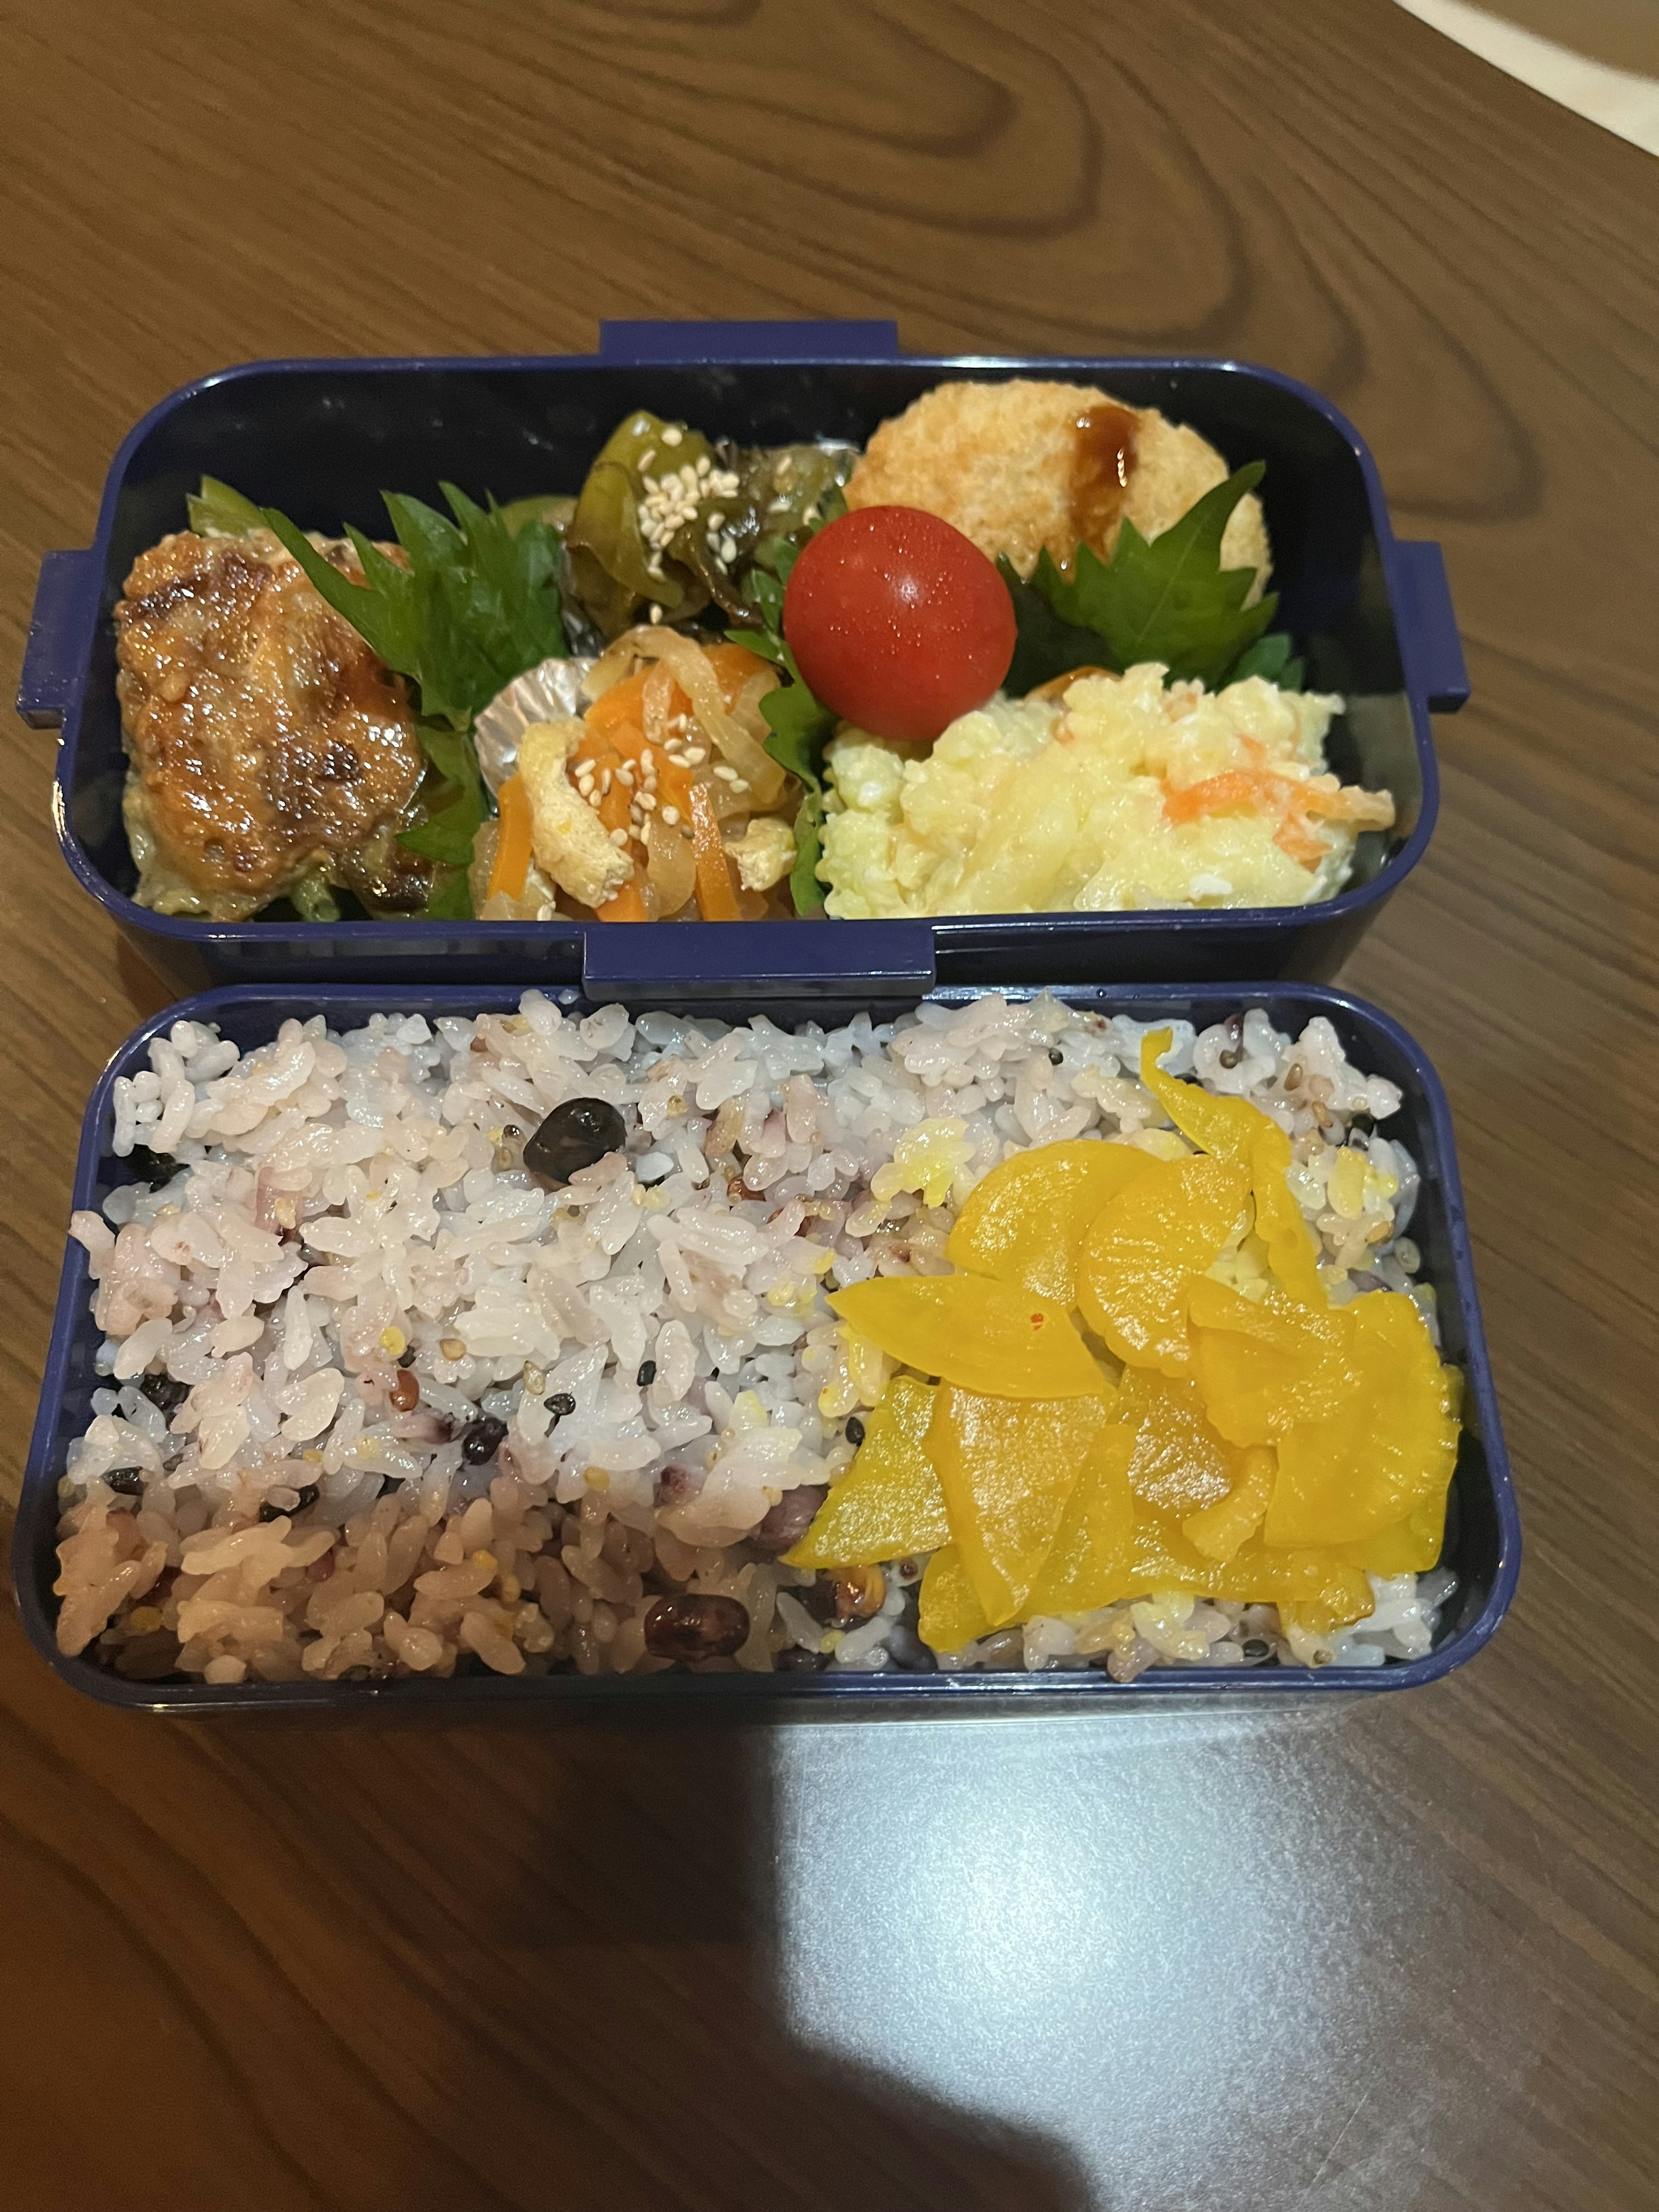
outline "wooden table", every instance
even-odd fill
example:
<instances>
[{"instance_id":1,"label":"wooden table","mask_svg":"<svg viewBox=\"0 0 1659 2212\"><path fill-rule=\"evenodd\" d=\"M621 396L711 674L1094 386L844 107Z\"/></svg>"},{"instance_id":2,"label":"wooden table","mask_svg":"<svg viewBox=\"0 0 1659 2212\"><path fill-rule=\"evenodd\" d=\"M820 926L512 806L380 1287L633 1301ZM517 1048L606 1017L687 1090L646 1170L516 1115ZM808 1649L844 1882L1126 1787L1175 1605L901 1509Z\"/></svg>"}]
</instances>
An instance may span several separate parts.
<instances>
[{"instance_id":1,"label":"wooden table","mask_svg":"<svg viewBox=\"0 0 1659 2212\"><path fill-rule=\"evenodd\" d=\"M106 460L136 415L188 376L249 356L588 349L599 314L888 314L927 350L1207 350L1267 361L1328 390L1371 439L1402 531L1444 541L1476 696L1441 733L1446 799L1434 848L1348 972L1426 1042L1451 1091L1529 1550L1520 1601L1492 1650L1439 1688L1309 1720L1142 1718L692 1734L463 1724L441 1734L127 1718L75 1697L0 1620L0 2200L33 2212L468 2212L1084 2208L1620 2208L1659 2203L1652 1431L1656 911L1654 622L1659 165L1492 71L1382 0L859 5L448 6L417 0L112 7L5 8L1 622L10 691L40 551L88 541ZM3 821L3 981L15 1040L1 1356L13 1483L46 1344L81 1103L105 1054L160 994L64 871L47 823L51 740L15 727Z\"/></svg>"}]
</instances>

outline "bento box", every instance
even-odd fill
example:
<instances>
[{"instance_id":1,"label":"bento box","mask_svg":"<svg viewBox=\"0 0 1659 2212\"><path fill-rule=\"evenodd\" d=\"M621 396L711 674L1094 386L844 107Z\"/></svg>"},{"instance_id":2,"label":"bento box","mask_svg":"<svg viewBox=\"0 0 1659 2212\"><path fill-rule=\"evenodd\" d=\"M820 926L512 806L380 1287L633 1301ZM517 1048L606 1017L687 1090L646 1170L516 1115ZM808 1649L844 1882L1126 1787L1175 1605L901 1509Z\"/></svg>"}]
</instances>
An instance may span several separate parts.
<instances>
[{"instance_id":1,"label":"bento box","mask_svg":"<svg viewBox=\"0 0 1659 2212\"><path fill-rule=\"evenodd\" d=\"M1462 1426L1448 1503L1441 1562L1456 1577L1426 1650L1375 1665L1159 1666L1132 1680L1115 1680L1093 1665L1049 1671L860 1671L836 1665L817 1672L463 1674L449 1680L133 1680L58 1649L53 1630L58 1489L70 1441L88 1425L101 1334L89 1315L88 1255L78 1242L69 1244L15 1529L13 1577L22 1619L37 1650L76 1688L125 1708L175 1713L289 1710L441 1716L461 1700L617 1714L645 1707L757 1716L773 1710L873 1713L986 1710L997 1701L1127 1711L1146 1698L1277 1699L1303 1692L1372 1692L1425 1684L1466 1662L1492 1637L1511 1600L1519 1571L1520 1527L1485 1344L1447 1100L1422 1048L1382 1012L1328 986L1279 981L1246 987L1057 986L1054 996L1103 1033L1108 1023L1190 1022L1200 1031L1246 1007L1261 1007L1275 1029L1300 1038L1322 1018L1354 1066L1396 1087L1401 1102L1388 1125L1410 1152L1421 1179L1411 1224L1424 1283L1433 1290L1443 1358L1462 1370ZM317 992L274 985L235 985L167 1008L137 1029L112 1058L88 1103L73 1192L75 1209L97 1208L133 1171L111 1148L124 1082L148 1066L150 1040L178 1036L180 1021L216 1025L222 1038L243 1048L272 1041L283 1020L321 1015L338 1032L362 1027L375 1012L441 1019L514 1013L520 993L507 986L350 987ZM834 996L815 988L754 1002L677 997L675 1016L836 1025L865 1012L889 1021L918 1006L908 991ZM957 985L930 994L927 1009L998 1011L992 994ZM593 1011L573 987L553 987L544 997L568 1017ZM1000 995L1017 1008L1036 994L1010 988ZM629 995L635 1017L655 1011L655 1001Z\"/></svg>"},{"instance_id":2,"label":"bento box","mask_svg":"<svg viewBox=\"0 0 1659 2212\"><path fill-rule=\"evenodd\" d=\"M228 981L571 981L592 992L672 990L686 980L713 991L781 993L809 981L835 990L868 977L919 994L937 981L1142 980L1199 982L1244 975L1328 977L1420 856L1432 831L1438 791L1429 715L1461 706L1468 690L1439 547L1395 537L1375 463L1358 432L1326 399L1289 377L1233 362L1191 359L923 359L900 355L892 323L606 323L594 357L256 362L206 378L166 399L134 428L112 465L92 548L45 556L19 696L20 712L37 727L62 723L55 820L68 866L159 971L183 989ZM124 766L112 614L134 558L182 522L185 497L207 474L313 525L384 530L380 491L451 478L503 500L578 482L614 422L641 407L744 442L810 437L859 441L948 377L993 381L1031 374L1099 380L1131 406L1161 407L1206 437L1232 466L1261 458L1281 622L1305 654L1310 687L1342 692L1349 706L1330 732L1330 767L1344 779L1393 793L1395 826L1361 834L1348 886L1317 903L1281 908L945 915L933 921L746 921L692 932L652 921L620 928L581 921L197 920L140 907L122 816Z\"/></svg>"}]
</instances>

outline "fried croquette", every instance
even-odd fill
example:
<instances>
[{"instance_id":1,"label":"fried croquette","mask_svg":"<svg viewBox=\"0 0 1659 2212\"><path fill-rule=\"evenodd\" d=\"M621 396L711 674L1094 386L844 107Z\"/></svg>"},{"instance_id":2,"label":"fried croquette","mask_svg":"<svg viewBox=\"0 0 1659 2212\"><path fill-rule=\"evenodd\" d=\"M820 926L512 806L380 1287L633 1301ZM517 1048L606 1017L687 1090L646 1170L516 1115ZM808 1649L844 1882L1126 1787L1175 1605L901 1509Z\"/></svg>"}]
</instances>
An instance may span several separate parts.
<instances>
[{"instance_id":1,"label":"fried croquette","mask_svg":"<svg viewBox=\"0 0 1659 2212\"><path fill-rule=\"evenodd\" d=\"M1150 539L1169 528L1229 472L1227 462L1196 430L1170 422L1155 409L1132 409L1095 387L1018 379L999 382L947 381L877 429L845 489L849 507L901 504L922 508L951 522L991 557L1006 552L1020 574L1028 576L1043 547L1069 573L1080 542L1108 556L1126 516ZM1270 550L1259 500L1250 494L1234 510L1222 543L1223 566L1255 568L1259 594L1270 572Z\"/></svg>"}]
</instances>

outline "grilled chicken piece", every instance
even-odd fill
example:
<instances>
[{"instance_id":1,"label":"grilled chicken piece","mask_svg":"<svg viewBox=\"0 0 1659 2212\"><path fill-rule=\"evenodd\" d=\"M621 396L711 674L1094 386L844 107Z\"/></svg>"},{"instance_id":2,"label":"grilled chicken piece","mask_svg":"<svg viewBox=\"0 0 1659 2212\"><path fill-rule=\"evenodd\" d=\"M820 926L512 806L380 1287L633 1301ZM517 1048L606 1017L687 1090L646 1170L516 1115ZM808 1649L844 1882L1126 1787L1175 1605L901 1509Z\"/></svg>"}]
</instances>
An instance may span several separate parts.
<instances>
[{"instance_id":1,"label":"grilled chicken piece","mask_svg":"<svg viewBox=\"0 0 1659 2212\"><path fill-rule=\"evenodd\" d=\"M139 878L138 902L161 912L241 920L310 878L346 885L375 903L416 909L429 895L430 864L398 846L426 765L403 684L323 599L272 533L258 531L240 538L174 533L136 561L116 611L118 696L130 765L124 811Z\"/></svg>"}]
</instances>

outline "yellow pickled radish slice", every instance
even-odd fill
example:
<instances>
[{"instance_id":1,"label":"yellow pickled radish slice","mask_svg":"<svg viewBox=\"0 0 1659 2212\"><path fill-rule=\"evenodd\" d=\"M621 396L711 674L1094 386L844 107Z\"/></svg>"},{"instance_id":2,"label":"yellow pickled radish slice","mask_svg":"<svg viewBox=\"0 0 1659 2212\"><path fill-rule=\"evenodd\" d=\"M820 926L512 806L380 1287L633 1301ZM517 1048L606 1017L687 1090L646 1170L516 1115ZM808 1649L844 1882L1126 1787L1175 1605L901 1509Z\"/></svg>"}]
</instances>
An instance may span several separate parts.
<instances>
[{"instance_id":1,"label":"yellow pickled radish slice","mask_svg":"<svg viewBox=\"0 0 1659 2212\"><path fill-rule=\"evenodd\" d=\"M1191 1285L1187 1310L1193 1326L1194 1367L1210 1421L1218 1432L1235 1446L1271 1443L1297 1421L1322 1419L1337 1410L1356 1383L1346 1354L1352 1331L1352 1309L1313 1310L1277 1292L1255 1301L1230 1286L1203 1277Z\"/></svg>"},{"instance_id":2,"label":"yellow pickled radish slice","mask_svg":"<svg viewBox=\"0 0 1659 2212\"><path fill-rule=\"evenodd\" d=\"M1304 1606L1318 1611L1327 1625L1351 1622L1368 1615L1373 1610L1373 1594L1364 1571L1324 1547L1279 1548L1251 1540L1231 1561L1209 1565L1203 1586L1212 1596L1236 1602Z\"/></svg>"},{"instance_id":3,"label":"yellow pickled radish slice","mask_svg":"<svg viewBox=\"0 0 1659 2212\"><path fill-rule=\"evenodd\" d=\"M1194 1382L1170 1378L1153 1370L1127 1368L1120 1386L1119 1401L1122 1420L1133 1435L1127 1476L1134 1495L1158 1512L1175 1518L1200 1510L1223 1498L1237 1482L1240 1470L1239 1454L1216 1432L1207 1419L1201 1395Z\"/></svg>"},{"instance_id":4,"label":"yellow pickled radish slice","mask_svg":"<svg viewBox=\"0 0 1659 2212\"><path fill-rule=\"evenodd\" d=\"M1194 1279L1188 1294L1188 1316L1196 1327L1238 1334L1269 1349L1291 1356L1304 1354L1322 1340L1306 1311L1269 1291L1267 1296L1255 1298L1231 1285L1206 1276Z\"/></svg>"},{"instance_id":5,"label":"yellow pickled radish slice","mask_svg":"<svg viewBox=\"0 0 1659 2212\"><path fill-rule=\"evenodd\" d=\"M865 1440L848 1472L835 1485L803 1538L785 1556L786 1565L813 1568L872 1564L935 1550L950 1541L945 1497L924 1444L935 1392L915 1376L899 1376L890 1382L866 1421Z\"/></svg>"},{"instance_id":6,"label":"yellow pickled radish slice","mask_svg":"<svg viewBox=\"0 0 1659 2212\"><path fill-rule=\"evenodd\" d=\"M1452 1390L1416 1304L1407 1294L1380 1291L1368 1293L1345 1310L1352 1325L1348 1356L1356 1379L1339 1406L1323 1419L1295 1423L1279 1440L1279 1476L1266 1520L1266 1536L1276 1547L1352 1544L1389 1528L1446 1490L1455 1468L1458 1431Z\"/></svg>"},{"instance_id":7,"label":"yellow pickled radish slice","mask_svg":"<svg viewBox=\"0 0 1659 2212\"><path fill-rule=\"evenodd\" d=\"M1068 1308L1075 1303L1077 1256L1090 1224L1108 1201L1154 1164L1150 1156L1136 1147L1113 1142L1074 1140L1045 1145L1015 1155L983 1177L964 1202L946 1246L946 1255L956 1267L1014 1284Z\"/></svg>"},{"instance_id":8,"label":"yellow pickled radish slice","mask_svg":"<svg viewBox=\"0 0 1659 2212\"><path fill-rule=\"evenodd\" d=\"M1204 1152L1237 1165L1248 1167L1252 1147L1263 1126L1275 1127L1269 1116L1244 1099L1208 1093L1201 1085L1170 1076L1156 1064L1173 1042L1173 1031L1167 1028L1147 1033L1140 1043L1139 1079L1162 1104L1176 1128Z\"/></svg>"},{"instance_id":9,"label":"yellow pickled radish slice","mask_svg":"<svg viewBox=\"0 0 1659 2212\"><path fill-rule=\"evenodd\" d=\"M1384 1576L1425 1572L1438 1564L1443 1546L1447 1493L1441 1492L1426 1499L1403 1519L1353 1543L1332 1547L1340 1557L1373 1573Z\"/></svg>"},{"instance_id":10,"label":"yellow pickled radish slice","mask_svg":"<svg viewBox=\"0 0 1659 2212\"><path fill-rule=\"evenodd\" d=\"M1115 1425L1115 1407L1104 1398L1013 1399L958 1389L946 1382L938 1392L926 1443L945 1494L952 1538L989 1622L998 1627L1018 1618L1057 1538L1070 1497L1102 1432Z\"/></svg>"},{"instance_id":11,"label":"yellow pickled radish slice","mask_svg":"<svg viewBox=\"0 0 1659 2212\"><path fill-rule=\"evenodd\" d=\"M1299 1302L1322 1308L1328 1304L1325 1288L1316 1272L1317 1245L1285 1179L1293 1159L1289 1138L1270 1115L1244 1099L1217 1096L1164 1073L1156 1064L1160 1054L1169 1049L1173 1032L1163 1029L1142 1038L1139 1071L1142 1081L1163 1105L1178 1130L1208 1154L1246 1169L1250 1176L1256 1212L1255 1228L1268 1249L1270 1264L1285 1290Z\"/></svg>"},{"instance_id":12,"label":"yellow pickled radish slice","mask_svg":"<svg viewBox=\"0 0 1659 2212\"><path fill-rule=\"evenodd\" d=\"M1259 1446L1246 1449L1236 1485L1223 1498L1181 1520L1182 1533L1198 1552L1219 1563L1231 1559L1246 1540L1257 1533L1264 1519L1277 1473L1277 1455L1269 1448Z\"/></svg>"},{"instance_id":13,"label":"yellow pickled radish slice","mask_svg":"<svg viewBox=\"0 0 1659 2212\"><path fill-rule=\"evenodd\" d=\"M1097 1362L1089 1352L1066 1308L1016 1285L965 1273L943 1277L876 1278L832 1293L828 1303L851 1327L900 1364L972 1390L1013 1398L1048 1399L1102 1395L1112 1388Z\"/></svg>"},{"instance_id":14,"label":"yellow pickled radish slice","mask_svg":"<svg viewBox=\"0 0 1659 2212\"><path fill-rule=\"evenodd\" d=\"M951 1654L991 1632L991 1626L978 1600L957 1547L951 1544L934 1553L925 1571L920 1589L918 1632L922 1641L938 1653Z\"/></svg>"},{"instance_id":15,"label":"yellow pickled radish slice","mask_svg":"<svg viewBox=\"0 0 1659 2212\"><path fill-rule=\"evenodd\" d=\"M1249 1160L1257 1232L1267 1247L1270 1266L1285 1291L1300 1304L1322 1311L1328 1308L1327 1289L1317 1271L1318 1249L1315 1237L1285 1180L1292 1158L1289 1138L1265 1115L1265 1125L1251 1150Z\"/></svg>"},{"instance_id":16,"label":"yellow pickled radish slice","mask_svg":"<svg viewBox=\"0 0 1659 2212\"><path fill-rule=\"evenodd\" d=\"M1134 1538L1135 1508L1126 1471L1134 1437L1131 1430L1121 1425L1104 1429L1095 1443L1071 1496L1053 1547L1024 1608L1024 1619L1044 1615L1066 1616L1091 1611L1106 1603L1129 1563Z\"/></svg>"},{"instance_id":17,"label":"yellow pickled radish slice","mask_svg":"<svg viewBox=\"0 0 1659 2212\"><path fill-rule=\"evenodd\" d=\"M1186 1307L1192 1284L1248 1226L1249 1179L1242 1170L1203 1154L1175 1162L1159 1162L1109 1203L1089 1230L1078 1267L1078 1301L1084 1317L1119 1357L1132 1365L1158 1368L1172 1376L1189 1373L1192 1355Z\"/></svg>"},{"instance_id":18,"label":"yellow pickled radish slice","mask_svg":"<svg viewBox=\"0 0 1659 2212\"><path fill-rule=\"evenodd\" d=\"M1215 1569L1212 1564L1190 1545L1172 1520L1152 1511L1137 1499L1124 1562L1110 1577L1103 1577L1094 1604L1097 1606L1150 1595L1155 1592L1182 1591L1196 1594L1212 1588Z\"/></svg>"}]
</instances>

